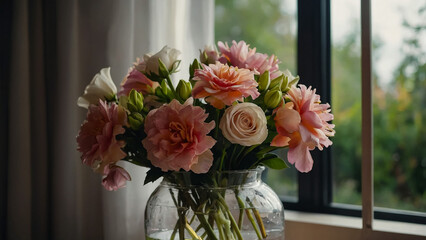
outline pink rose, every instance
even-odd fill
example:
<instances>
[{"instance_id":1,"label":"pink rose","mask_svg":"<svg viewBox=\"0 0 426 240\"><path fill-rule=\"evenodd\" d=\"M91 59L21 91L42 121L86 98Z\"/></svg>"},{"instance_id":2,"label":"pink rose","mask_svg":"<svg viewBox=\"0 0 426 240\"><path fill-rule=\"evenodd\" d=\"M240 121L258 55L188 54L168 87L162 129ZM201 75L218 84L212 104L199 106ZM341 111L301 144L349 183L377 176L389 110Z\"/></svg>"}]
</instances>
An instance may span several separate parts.
<instances>
[{"instance_id":1,"label":"pink rose","mask_svg":"<svg viewBox=\"0 0 426 240\"><path fill-rule=\"evenodd\" d=\"M257 88L258 85L254 78L254 74L248 69L241 69L223 64L217 61L216 64L210 64L209 66L203 65L203 69L198 69L195 71L193 80L197 81L193 89L192 94L193 98L205 98L205 100L216 108L221 109L225 107L225 105L229 106L236 101L243 101L243 97L251 96L255 100L260 94Z\"/></svg>"},{"instance_id":2,"label":"pink rose","mask_svg":"<svg viewBox=\"0 0 426 240\"><path fill-rule=\"evenodd\" d=\"M334 125L327 122L333 120L333 115L330 113L329 104L320 104L320 96L316 94L314 90L303 85L299 85L300 88L297 88L293 85L287 94L287 96L291 101L283 107L279 107L274 118L278 134L273 140L271 146L289 146L288 157L289 162L295 165L300 172L309 172L312 168L313 164L313 160L309 152L316 147L321 150L326 147L332 144L328 137L334 136Z\"/></svg>"},{"instance_id":3,"label":"pink rose","mask_svg":"<svg viewBox=\"0 0 426 240\"><path fill-rule=\"evenodd\" d=\"M78 136L77 137L78 149L82 154L81 158L83 163L91 167L97 172L102 173L106 165L112 164L124 158L126 155L121 148L125 146L125 141L117 141L116 136L125 132L123 126L127 125L127 118L125 110L120 106L114 103L109 104L105 101L99 100L99 105L90 105L85 122L82 125Z\"/></svg>"},{"instance_id":4,"label":"pink rose","mask_svg":"<svg viewBox=\"0 0 426 240\"><path fill-rule=\"evenodd\" d=\"M132 179L131 178L128 172L124 169L116 165L113 164L105 166L104 173L105 176L102 181L102 186L109 191L116 190L119 188L123 187L126 185L126 181L130 181Z\"/></svg>"},{"instance_id":5,"label":"pink rose","mask_svg":"<svg viewBox=\"0 0 426 240\"><path fill-rule=\"evenodd\" d=\"M278 69L278 65L279 61L276 56L273 55L269 58L267 54L256 53L256 48L251 49L248 44L243 41L237 42L232 40L232 45L230 48L226 42L225 44L219 40L218 46L222 55L222 57L218 60L225 64L229 62L233 66L241 68L246 68L251 70L260 75L266 71L270 71L271 79L273 79L281 75Z\"/></svg>"},{"instance_id":6,"label":"pink rose","mask_svg":"<svg viewBox=\"0 0 426 240\"><path fill-rule=\"evenodd\" d=\"M213 161L213 155L210 149L213 147L216 141L211 137L206 135L215 127L214 121L207 123L205 121L208 116L202 108L197 106L192 105L194 99L190 98L182 105L175 99L170 103L162 106L149 112L145 121L145 132L148 136L142 142L148 154L148 158L154 166L161 168L162 171L178 171L182 169L189 171L191 170L196 173L207 173L211 166Z\"/></svg>"},{"instance_id":7,"label":"pink rose","mask_svg":"<svg viewBox=\"0 0 426 240\"><path fill-rule=\"evenodd\" d=\"M121 89L118 95L120 96L125 95L129 95L130 91L134 89L139 92L140 92L144 95L150 94L154 93L155 88L159 86L158 82L153 82L142 73L136 68L132 68L132 69L124 79L122 83L121 84Z\"/></svg>"}]
</instances>

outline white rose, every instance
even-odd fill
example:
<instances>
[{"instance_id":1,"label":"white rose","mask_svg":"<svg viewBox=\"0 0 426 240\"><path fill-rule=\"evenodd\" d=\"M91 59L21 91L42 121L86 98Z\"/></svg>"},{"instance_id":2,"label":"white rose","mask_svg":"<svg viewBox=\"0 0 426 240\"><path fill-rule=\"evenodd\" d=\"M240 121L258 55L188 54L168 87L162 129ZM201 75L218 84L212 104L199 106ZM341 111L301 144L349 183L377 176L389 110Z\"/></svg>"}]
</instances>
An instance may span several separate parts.
<instances>
[{"instance_id":1,"label":"white rose","mask_svg":"<svg viewBox=\"0 0 426 240\"><path fill-rule=\"evenodd\" d=\"M159 76L160 75L159 70L159 58L163 62L169 72L176 71L177 66L176 64L180 60L179 57L181 53L179 50L165 46L159 52L152 56L149 54L144 55L144 59L145 69L146 73L151 74L153 73Z\"/></svg>"},{"instance_id":2,"label":"white rose","mask_svg":"<svg viewBox=\"0 0 426 240\"><path fill-rule=\"evenodd\" d=\"M260 144L267 138L268 132L267 125L267 121L263 110L258 106L252 103L247 102L234 105L226 109L224 114L220 121L219 127L222 131L224 137L232 143L241 145L246 146L250 146Z\"/></svg>"},{"instance_id":3,"label":"white rose","mask_svg":"<svg viewBox=\"0 0 426 240\"><path fill-rule=\"evenodd\" d=\"M101 69L100 73L96 74L89 85L85 89L84 94L78 98L77 105L87 109L90 104L97 104L100 99L104 100L106 99L110 99L114 98L117 93L117 89L114 83L111 78L110 73L110 67Z\"/></svg>"}]
</instances>

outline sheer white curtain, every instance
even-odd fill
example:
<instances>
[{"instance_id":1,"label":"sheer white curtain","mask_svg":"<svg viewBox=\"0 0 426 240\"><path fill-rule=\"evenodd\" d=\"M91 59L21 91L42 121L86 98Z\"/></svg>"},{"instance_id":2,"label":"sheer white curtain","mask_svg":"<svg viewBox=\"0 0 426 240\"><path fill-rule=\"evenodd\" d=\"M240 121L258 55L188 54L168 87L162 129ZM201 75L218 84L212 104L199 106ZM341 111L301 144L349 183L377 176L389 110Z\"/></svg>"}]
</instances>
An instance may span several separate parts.
<instances>
[{"instance_id":1,"label":"sheer white curtain","mask_svg":"<svg viewBox=\"0 0 426 240\"><path fill-rule=\"evenodd\" d=\"M9 131L7 135L9 146L7 165L7 206L6 235L8 239L144 239L143 213L147 198L156 185L142 186L146 170L129 164L125 166L133 178L126 188L113 192L104 191L100 184L100 177L81 164L76 147L75 139L86 112L76 107L76 100L93 77L102 67L111 66L111 76L118 85L135 59L145 53L159 51L165 44L183 51L183 60L179 78L188 79L187 68L190 61L199 54L198 50L206 44L213 44L213 0L204 1L190 0L129 0L125 1L103 0L57 1L53 6L50 1L36 0L20 0L13 3L13 15L11 77L9 84Z\"/></svg>"}]
</instances>

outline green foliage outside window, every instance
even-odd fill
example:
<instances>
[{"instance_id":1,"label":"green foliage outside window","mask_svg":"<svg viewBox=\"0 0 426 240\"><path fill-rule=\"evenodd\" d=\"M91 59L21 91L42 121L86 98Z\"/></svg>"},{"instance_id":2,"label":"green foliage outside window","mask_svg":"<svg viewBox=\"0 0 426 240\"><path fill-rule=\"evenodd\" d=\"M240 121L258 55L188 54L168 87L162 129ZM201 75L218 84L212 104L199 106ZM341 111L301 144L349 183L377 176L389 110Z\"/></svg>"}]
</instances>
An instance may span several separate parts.
<instances>
[{"instance_id":1,"label":"green foliage outside window","mask_svg":"<svg viewBox=\"0 0 426 240\"><path fill-rule=\"evenodd\" d=\"M393 80L385 86L380 85L377 74L374 75L374 147L375 168L374 172L375 190L375 206L426 212L426 70L426 48L420 44L419 33L426 30L426 25L415 26L405 23L405 27L413 32L402 46L404 57L395 72ZM340 203L361 204L361 100L360 29L355 27L342 41L332 44L332 111L335 115L336 137L332 139L334 191L333 200ZM281 62L280 68L287 68L296 75L296 29L295 12L289 12L286 8L290 1L272 0L216 0L215 32L217 41L245 40L259 51L269 54L276 53ZM272 172L268 178L270 185L280 194L297 195L296 174L290 169L278 172ZM376 37L373 41L373 47L375 52L380 50L381 43ZM426 10L420 10L419 14L425 16ZM380 61L380 57L373 60Z\"/></svg>"}]
</instances>

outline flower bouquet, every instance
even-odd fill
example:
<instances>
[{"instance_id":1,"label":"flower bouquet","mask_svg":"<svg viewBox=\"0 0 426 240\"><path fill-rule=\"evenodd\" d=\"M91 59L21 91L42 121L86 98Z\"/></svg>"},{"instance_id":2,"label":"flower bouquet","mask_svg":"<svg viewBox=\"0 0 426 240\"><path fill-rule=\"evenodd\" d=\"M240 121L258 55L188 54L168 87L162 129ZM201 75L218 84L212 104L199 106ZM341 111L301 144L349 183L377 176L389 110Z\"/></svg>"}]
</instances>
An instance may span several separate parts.
<instances>
[{"instance_id":1,"label":"flower bouquet","mask_svg":"<svg viewBox=\"0 0 426 240\"><path fill-rule=\"evenodd\" d=\"M166 239L244 239L243 232L249 229L256 234L251 239L264 239L268 237L267 222L262 216L258 199L249 194L244 195L244 184L253 181L256 188L262 188L255 182L264 166L274 169L287 168L283 155L277 154L277 149L288 148L287 160L303 173L312 170L313 160L309 151L326 147L332 144L329 137L334 135L334 125L329 123L333 118L328 104L322 104L314 89L298 84L299 78L292 75L288 70L280 71L277 57L257 52L243 41L237 42L233 41L231 47L226 43L218 42L219 51L214 47L206 47L190 65L188 80L180 80L175 88L171 76L180 69L180 52L167 46L154 55L147 54L133 65L122 82L119 93L111 78L109 68L104 68L96 75L78 100L78 105L88 109L87 117L81 127L77 140L82 162L103 176L102 183L107 190L117 190L131 180L129 173L116 163L124 161L148 168L145 184L163 177L167 186L174 185L167 192L175 208L177 217ZM237 212L231 205L237 205ZM147 212L156 206L150 206Z\"/></svg>"}]
</instances>

